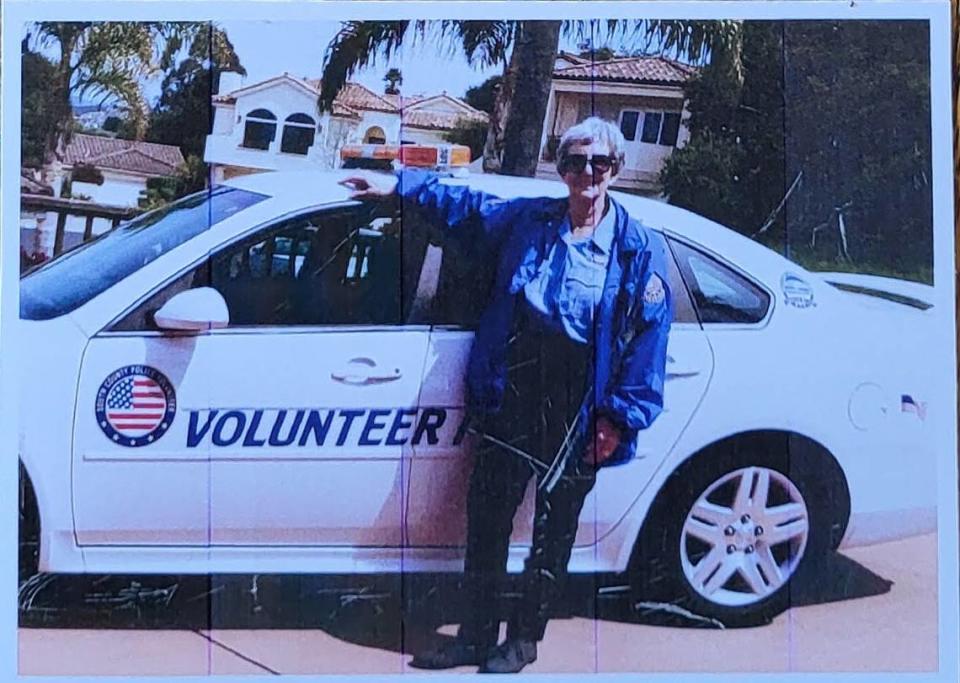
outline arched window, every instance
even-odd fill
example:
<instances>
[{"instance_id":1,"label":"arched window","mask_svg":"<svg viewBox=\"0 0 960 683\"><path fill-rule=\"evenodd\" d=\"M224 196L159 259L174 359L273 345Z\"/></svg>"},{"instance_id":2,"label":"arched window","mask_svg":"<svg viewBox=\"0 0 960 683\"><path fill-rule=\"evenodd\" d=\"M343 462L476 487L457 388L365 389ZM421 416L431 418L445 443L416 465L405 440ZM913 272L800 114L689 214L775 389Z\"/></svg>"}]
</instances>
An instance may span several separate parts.
<instances>
[{"instance_id":1,"label":"arched window","mask_svg":"<svg viewBox=\"0 0 960 683\"><path fill-rule=\"evenodd\" d=\"M377 126L373 126L366 131L363 141L366 144L386 144L386 135L382 128Z\"/></svg>"},{"instance_id":2,"label":"arched window","mask_svg":"<svg viewBox=\"0 0 960 683\"><path fill-rule=\"evenodd\" d=\"M305 114L299 113L288 117L284 123L281 145L281 152L305 155L314 142L316 130L316 124L313 118Z\"/></svg>"},{"instance_id":3,"label":"arched window","mask_svg":"<svg viewBox=\"0 0 960 683\"><path fill-rule=\"evenodd\" d=\"M243 147L247 148L263 150L269 149L270 144L275 138L277 124L275 115L267 109L256 109L247 114L244 133Z\"/></svg>"}]
</instances>

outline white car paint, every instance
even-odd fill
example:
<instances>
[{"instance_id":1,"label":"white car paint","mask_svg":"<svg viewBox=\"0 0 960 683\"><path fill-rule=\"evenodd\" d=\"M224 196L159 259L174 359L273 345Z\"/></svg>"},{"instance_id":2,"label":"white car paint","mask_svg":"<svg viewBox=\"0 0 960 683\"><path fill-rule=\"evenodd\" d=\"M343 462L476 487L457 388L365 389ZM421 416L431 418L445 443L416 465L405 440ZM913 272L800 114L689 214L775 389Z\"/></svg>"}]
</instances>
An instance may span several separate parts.
<instances>
[{"instance_id":1,"label":"white car paint","mask_svg":"<svg viewBox=\"0 0 960 683\"><path fill-rule=\"evenodd\" d=\"M473 333L441 326L245 328L233 327L194 334L107 332L106 328L146 297L220 248L280 218L326 207L351 206L348 190L337 183L347 172L245 175L226 184L268 196L165 253L67 315L44 321L21 320L19 333L29 353L22 368L20 455L35 488L41 519L41 570L64 572L368 572L457 570L460 566L468 458L449 442L462 414L462 374ZM623 571L655 495L675 468L712 443L747 430L788 430L821 443L838 461L849 487L852 511L844 545L875 542L929 530L935 526L936 456L932 449L937 426L952 418L930 405L923 416L902 409L904 394L920 402L932 391L934 366L923 350L932 312L844 291L747 238L676 207L628 195L616 195L629 211L649 226L715 257L768 292L772 300L765 318L754 325L673 323L664 414L641 436L636 460L601 472L585 507L571 565L573 571ZM184 449L189 429L217 428L212 410L259 409L265 426L284 408L407 409L419 421L426 406L449 406L437 446L421 442L363 450L329 444L277 447L253 443L248 454L206 446ZM124 449L104 438L92 410L99 386L113 370L133 363L160 367L176 388L178 411L168 433L147 447ZM506 197L564 196L560 183L493 176L449 180ZM516 571L525 553L532 499L529 494L518 515L510 566ZM809 288L814 306L791 306L781 289L784 273L796 274ZM377 374L374 385L353 383L364 372ZM921 300L925 289L907 286Z\"/></svg>"}]
</instances>

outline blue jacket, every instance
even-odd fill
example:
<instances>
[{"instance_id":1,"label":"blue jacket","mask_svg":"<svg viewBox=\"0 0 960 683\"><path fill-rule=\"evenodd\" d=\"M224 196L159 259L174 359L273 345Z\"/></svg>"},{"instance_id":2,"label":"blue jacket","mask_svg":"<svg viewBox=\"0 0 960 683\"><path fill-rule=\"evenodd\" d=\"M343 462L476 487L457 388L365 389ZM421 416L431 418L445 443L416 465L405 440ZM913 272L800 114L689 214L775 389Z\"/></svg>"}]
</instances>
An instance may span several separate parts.
<instances>
[{"instance_id":1,"label":"blue jacket","mask_svg":"<svg viewBox=\"0 0 960 683\"><path fill-rule=\"evenodd\" d=\"M619 448L605 464L621 464L634 456L638 431L650 426L662 410L667 341L672 315L672 299L669 287L666 246L663 237L630 217L622 206L611 199L616 215L615 238L597 316L596 361L592 371L593 402L585 402L584 411L593 409L619 426L624 434ZM523 198L506 200L459 185L440 184L438 174L416 170L398 171L398 193L432 215L450 238L468 239L481 252L499 255L492 292L477 327L467 369L468 410L478 415L498 412L506 383L508 342L512 328L516 296L533 276L556 238L569 204L565 198ZM581 415L580 425L592 425L593 415ZM589 438L589 431L585 428L578 438Z\"/></svg>"}]
</instances>

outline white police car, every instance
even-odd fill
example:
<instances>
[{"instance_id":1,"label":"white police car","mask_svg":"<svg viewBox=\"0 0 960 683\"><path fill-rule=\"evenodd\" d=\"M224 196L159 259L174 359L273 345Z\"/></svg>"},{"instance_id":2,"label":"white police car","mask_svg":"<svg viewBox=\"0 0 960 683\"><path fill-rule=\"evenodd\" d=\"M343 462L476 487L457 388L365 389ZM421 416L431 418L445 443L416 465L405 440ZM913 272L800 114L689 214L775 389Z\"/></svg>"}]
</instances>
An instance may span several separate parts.
<instances>
[{"instance_id":1,"label":"white police car","mask_svg":"<svg viewBox=\"0 0 960 683\"><path fill-rule=\"evenodd\" d=\"M345 572L458 571L461 565L469 458L456 436L463 414L462 378L487 273L467 270L453 247L431 243L431 231L416 214L351 201L338 172L248 175L132 221L26 275L21 282L21 528L24 547L38 527L40 570L72 573ZM673 257L671 283L677 312L670 336L665 411L641 437L635 461L602 470L584 509L570 570L580 572L630 572L642 592L678 591L692 608L731 624L784 607L789 580L833 547L891 539L935 527L935 407L925 405L935 383L929 355L916 352L933 322L932 288L883 278L813 274L752 241L694 214L651 200L618 194L628 211L667 236ZM563 195L559 182L481 175L456 181L505 197ZM519 568L530 531L530 495L517 517L511 568Z\"/></svg>"}]
</instances>

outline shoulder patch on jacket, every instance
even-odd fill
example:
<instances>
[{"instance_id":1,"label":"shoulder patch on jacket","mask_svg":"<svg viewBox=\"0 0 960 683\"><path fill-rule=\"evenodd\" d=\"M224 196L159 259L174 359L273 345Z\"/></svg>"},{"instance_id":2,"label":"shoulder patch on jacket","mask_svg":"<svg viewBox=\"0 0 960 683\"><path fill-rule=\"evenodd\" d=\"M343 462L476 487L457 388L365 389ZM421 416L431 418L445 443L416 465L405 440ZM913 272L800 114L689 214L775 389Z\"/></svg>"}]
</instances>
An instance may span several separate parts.
<instances>
[{"instance_id":1,"label":"shoulder patch on jacket","mask_svg":"<svg viewBox=\"0 0 960 683\"><path fill-rule=\"evenodd\" d=\"M658 304L664 301L665 293L663 283L658 275L652 274L648 280L643 293L643 301L647 304Z\"/></svg>"}]
</instances>

